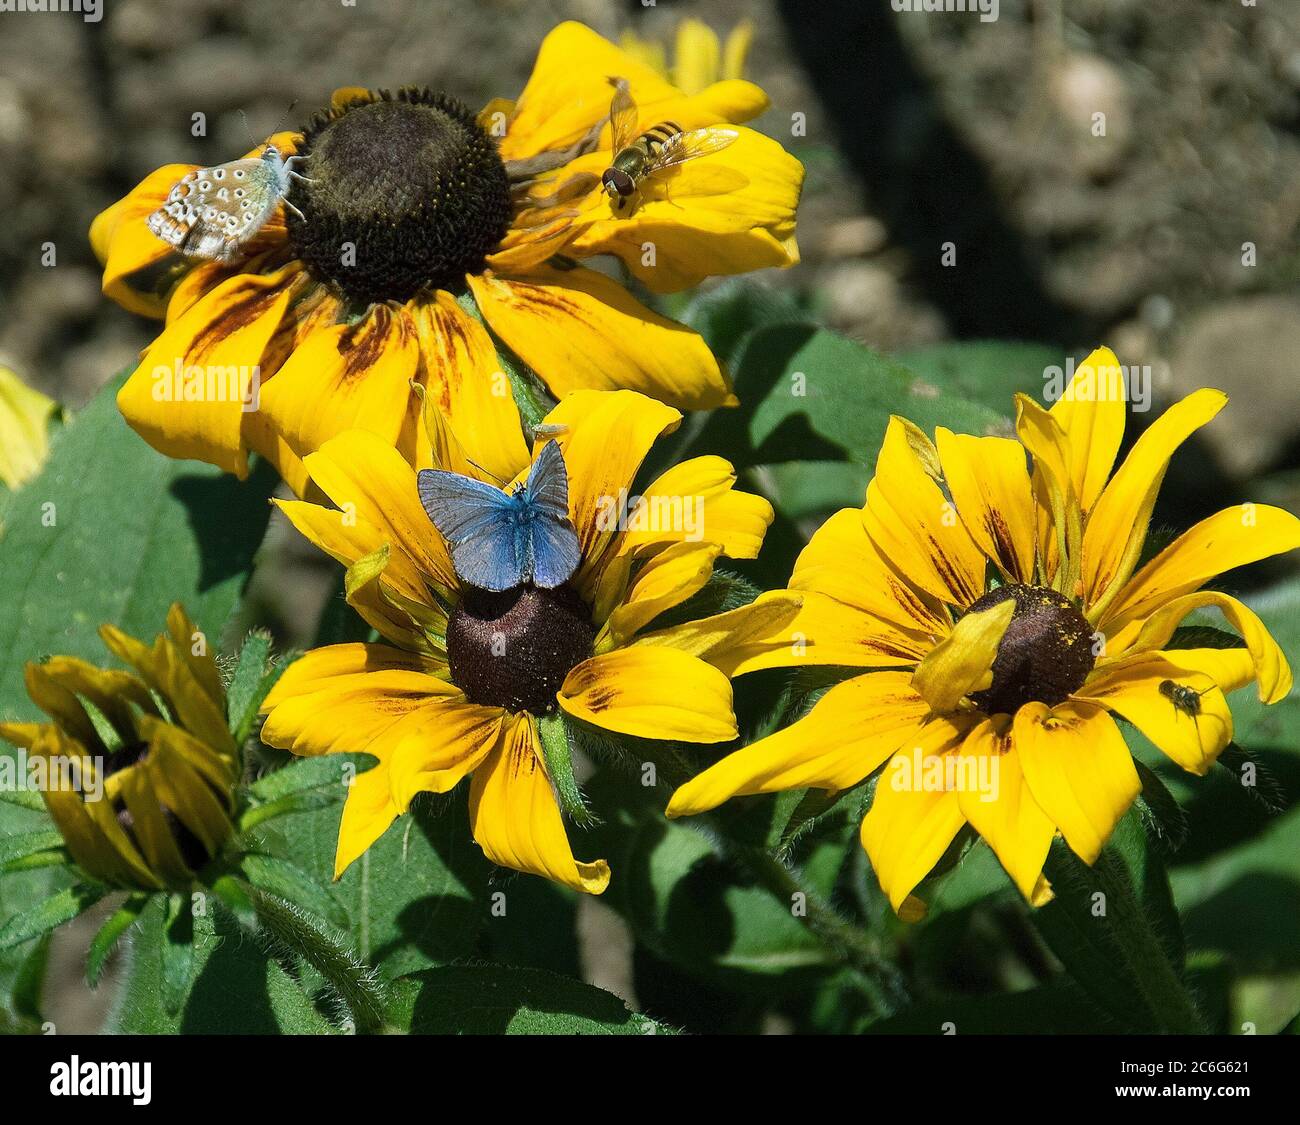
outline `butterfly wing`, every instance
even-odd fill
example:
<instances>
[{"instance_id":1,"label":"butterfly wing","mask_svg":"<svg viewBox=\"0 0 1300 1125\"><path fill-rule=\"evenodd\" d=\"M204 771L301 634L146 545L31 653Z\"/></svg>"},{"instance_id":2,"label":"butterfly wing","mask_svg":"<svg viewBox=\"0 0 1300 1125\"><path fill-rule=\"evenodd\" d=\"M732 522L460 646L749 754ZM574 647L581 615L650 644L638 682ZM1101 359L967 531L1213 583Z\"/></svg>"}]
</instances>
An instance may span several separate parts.
<instances>
[{"instance_id":1,"label":"butterfly wing","mask_svg":"<svg viewBox=\"0 0 1300 1125\"><path fill-rule=\"evenodd\" d=\"M568 488L567 471L559 445L553 440L547 442L538 456L520 495L528 516L523 526L527 539L523 548L531 562L532 582L540 588L555 588L567 581L578 567L581 556L579 541L568 514Z\"/></svg>"},{"instance_id":2,"label":"butterfly wing","mask_svg":"<svg viewBox=\"0 0 1300 1125\"><path fill-rule=\"evenodd\" d=\"M520 500L491 485L445 470L422 470L418 475L418 492L426 513L450 547L455 570L462 580L484 589L499 592L520 584L527 579L528 559L521 556L516 533L522 514Z\"/></svg>"},{"instance_id":3,"label":"butterfly wing","mask_svg":"<svg viewBox=\"0 0 1300 1125\"><path fill-rule=\"evenodd\" d=\"M162 206L148 217L147 224L152 233L188 257L228 262L238 259L243 245L259 231L271 217L283 193L284 178L278 173L277 164L283 166L277 155L275 159L249 158L191 171L173 186Z\"/></svg>"}]
</instances>

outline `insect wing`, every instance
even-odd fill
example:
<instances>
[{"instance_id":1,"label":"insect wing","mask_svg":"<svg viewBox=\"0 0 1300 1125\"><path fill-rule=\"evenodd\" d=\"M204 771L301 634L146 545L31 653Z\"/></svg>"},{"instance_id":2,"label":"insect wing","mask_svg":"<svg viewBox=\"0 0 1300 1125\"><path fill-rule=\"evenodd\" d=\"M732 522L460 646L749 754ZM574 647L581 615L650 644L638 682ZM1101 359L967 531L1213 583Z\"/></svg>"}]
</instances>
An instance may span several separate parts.
<instances>
[{"instance_id":1,"label":"insect wing","mask_svg":"<svg viewBox=\"0 0 1300 1125\"><path fill-rule=\"evenodd\" d=\"M422 505L433 523L450 547L455 570L463 581L497 593L520 584L527 578L528 558L521 556L517 532L521 522L522 506L518 497L508 495L491 485L454 473L441 470L422 470L418 476L418 490Z\"/></svg>"},{"instance_id":2,"label":"insect wing","mask_svg":"<svg viewBox=\"0 0 1300 1125\"><path fill-rule=\"evenodd\" d=\"M740 134L734 129L709 127L676 134L664 143L652 159L645 174L652 175L680 165L703 156L718 152L732 144Z\"/></svg>"},{"instance_id":3,"label":"insect wing","mask_svg":"<svg viewBox=\"0 0 1300 1125\"><path fill-rule=\"evenodd\" d=\"M568 488L567 471L559 444L548 440L535 462L520 496L530 513L525 525L528 538L526 550L531 559L532 580L539 588L555 588L571 578L580 561L580 545L568 514Z\"/></svg>"},{"instance_id":4,"label":"insect wing","mask_svg":"<svg viewBox=\"0 0 1300 1125\"><path fill-rule=\"evenodd\" d=\"M632 144L636 137L636 128L638 117L637 107L630 94L629 85L625 78L610 79L615 88L610 110L611 132L611 149L615 155Z\"/></svg>"},{"instance_id":5,"label":"insect wing","mask_svg":"<svg viewBox=\"0 0 1300 1125\"><path fill-rule=\"evenodd\" d=\"M228 262L238 258L242 246L264 226L273 213L283 193L283 180L271 162L258 156L189 172L172 188L162 206L148 217L147 225L155 235L189 257Z\"/></svg>"}]
</instances>

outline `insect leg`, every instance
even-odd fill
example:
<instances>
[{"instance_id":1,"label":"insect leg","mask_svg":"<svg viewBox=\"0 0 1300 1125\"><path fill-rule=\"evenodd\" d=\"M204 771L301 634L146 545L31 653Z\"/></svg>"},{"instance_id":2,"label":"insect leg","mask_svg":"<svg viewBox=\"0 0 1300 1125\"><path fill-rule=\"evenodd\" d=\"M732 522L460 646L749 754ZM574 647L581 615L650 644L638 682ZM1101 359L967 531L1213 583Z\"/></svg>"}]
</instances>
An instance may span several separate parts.
<instances>
[{"instance_id":1,"label":"insect leg","mask_svg":"<svg viewBox=\"0 0 1300 1125\"><path fill-rule=\"evenodd\" d=\"M293 203L289 201L287 197L283 197L282 201L286 207L292 211L300 220L306 221L305 216Z\"/></svg>"}]
</instances>

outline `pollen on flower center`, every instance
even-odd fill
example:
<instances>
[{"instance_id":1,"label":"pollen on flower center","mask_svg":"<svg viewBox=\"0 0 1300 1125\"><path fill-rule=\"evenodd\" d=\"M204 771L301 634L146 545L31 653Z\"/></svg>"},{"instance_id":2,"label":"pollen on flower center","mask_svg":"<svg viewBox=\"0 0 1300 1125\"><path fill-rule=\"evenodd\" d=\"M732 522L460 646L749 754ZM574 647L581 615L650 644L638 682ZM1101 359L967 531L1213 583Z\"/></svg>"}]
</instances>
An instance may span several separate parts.
<instances>
[{"instance_id":1,"label":"pollen on flower center","mask_svg":"<svg viewBox=\"0 0 1300 1125\"><path fill-rule=\"evenodd\" d=\"M471 588L451 615L447 633L447 651L451 678L471 702L540 714L555 709L557 693L569 671L591 655L595 636L589 610L572 588L566 585L553 590L519 587L499 594Z\"/></svg>"},{"instance_id":2,"label":"pollen on flower center","mask_svg":"<svg viewBox=\"0 0 1300 1125\"><path fill-rule=\"evenodd\" d=\"M988 714L1012 714L1026 703L1037 701L1052 705L1063 701L1083 684L1096 661L1092 646L1092 630L1081 612L1059 593L1048 588L1026 585L1007 585L986 593L969 607L968 612L983 611L1014 597L1017 607L1001 641L993 665L993 685L969 697Z\"/></svg>"},{"instance_id":3,"label":"pollen on flower center","mask_svg":"<svg viewBox=\"0 0 1300 1125\"><path fill-rule=\"evenodd\" d=\"M301 172L308 179L295 181L290 199L303 218L286 209L289 234L294 250L316 276L336 284L347 298L360 303L390 300L405 301L424 288L459 289L467 273L481 270L485 257L498 246L509 226L512 210L508 176L494 142L478 125L469 110L454 98L422 89L404 89L392 94L385 92L318 115L305 129L299 153L307 158Z\"/></svg>"}]
</instances>

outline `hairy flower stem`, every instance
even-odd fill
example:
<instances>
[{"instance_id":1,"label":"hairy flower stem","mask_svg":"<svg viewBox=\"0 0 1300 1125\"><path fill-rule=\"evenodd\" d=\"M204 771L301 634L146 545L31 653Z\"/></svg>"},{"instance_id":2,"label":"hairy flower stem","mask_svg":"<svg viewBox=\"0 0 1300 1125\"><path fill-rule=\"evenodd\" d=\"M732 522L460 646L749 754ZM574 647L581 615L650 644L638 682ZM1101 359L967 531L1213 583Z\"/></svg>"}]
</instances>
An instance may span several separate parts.
<instances>
[{"instance_id":1,"label":"hairy flower stem","mask_svg":"<svg viewBox=\"0 0 1300 1125\"><path fill-rule=\"evenodd\" d=\"M273 895L241 880L239 886L254 907L258 920L269 936L286 949L300 955L327 980L349 1011L357 1034L373 1033L383 1029L385 1000L384 992L373 971L360 960L353 951L329 935L301 911Z\"/></svg>"}]
</instances>

